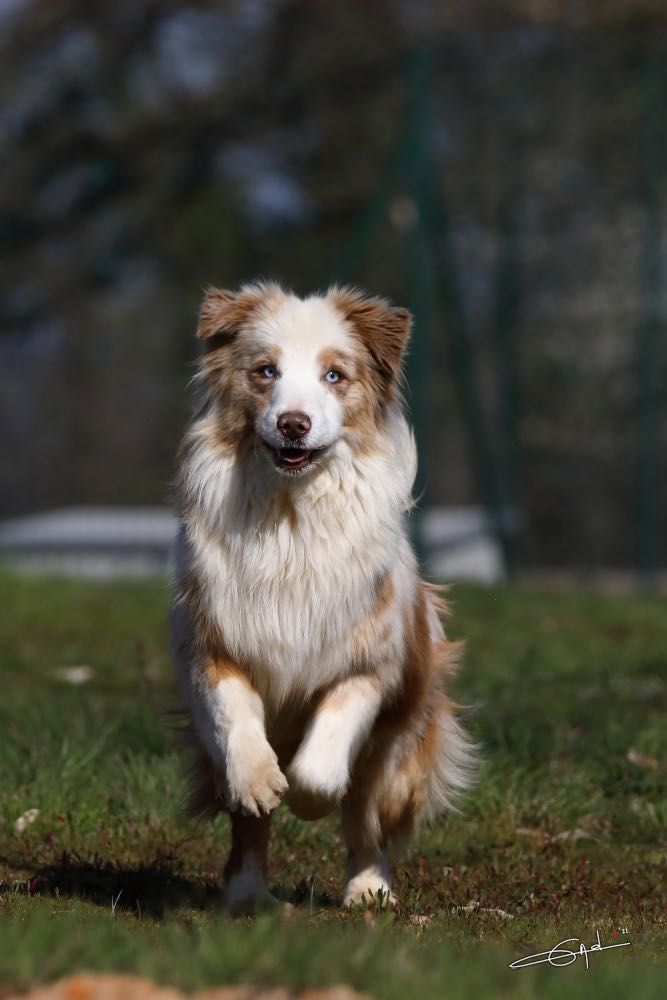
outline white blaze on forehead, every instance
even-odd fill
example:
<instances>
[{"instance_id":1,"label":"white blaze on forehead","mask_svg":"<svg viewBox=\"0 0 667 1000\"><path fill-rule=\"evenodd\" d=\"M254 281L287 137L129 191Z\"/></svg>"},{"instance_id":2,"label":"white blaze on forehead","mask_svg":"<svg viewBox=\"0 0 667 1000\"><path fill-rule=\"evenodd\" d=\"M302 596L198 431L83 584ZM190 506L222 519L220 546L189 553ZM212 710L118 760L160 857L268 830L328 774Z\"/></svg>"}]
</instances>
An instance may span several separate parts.
<instances>
[{"instance_id":1,"label":"white blaze on forehead","mask_svg":"<svg viewBox=\"0 0 667 1000\"><path fill-rule=\"evenodd\" d=\"M292 411L303 411L310 418L312 426L306 443L313 449L331 444L340 434L342 423L342 409L340 401L323 379L322 354L330 351L334 355L338 351L350 354L354 351L354 342L347 330L343 319L325 299L316 296L304 300L291 296L280 303L270 315L262 317L257 326L257 332L278 349L277 364L279 375L262 422L262 432L268 440L277 436L277 420L281 413Z\"/></svg>"},{"instance_id":2,"label":"white blaze on forehead","mask_svg":"<svg viewBox=\"0 0 667 1000\"><path fill-rule=\"evenodd\" d=\"M287 296L269 315L263 318L260 324L261 330L280 348L284 361L289 364L292 360L301 360L305 357L315 358L324 349L352 351L353 341L346 329L344 321L332 305L324 298L315 296L302 300L294 296Z\"/></svg>"}]
</instances>

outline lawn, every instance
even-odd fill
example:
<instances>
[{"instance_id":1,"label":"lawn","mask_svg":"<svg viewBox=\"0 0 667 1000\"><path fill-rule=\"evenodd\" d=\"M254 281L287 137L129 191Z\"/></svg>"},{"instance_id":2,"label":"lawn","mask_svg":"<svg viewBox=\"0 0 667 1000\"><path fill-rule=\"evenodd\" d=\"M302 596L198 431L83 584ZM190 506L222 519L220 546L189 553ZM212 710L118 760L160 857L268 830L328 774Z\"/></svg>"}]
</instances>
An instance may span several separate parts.
<instances>
[{"instance_id":1,"label":"lawn","mask_svg":"<svg viewBox=\"0 0 667 1000\"><path fill-rule=\"evenodd\" d=\"M663 598L619 598L517 589L454 588L450 635L467 639L467 653L455 693L484 752L478 782L461 810L429 831L394 865L397 912L340 912L345 856L335 820L301 824L282 806L275 815L270 884L286 905L270 916L230 919L220 909L220 880L228 838L225 818L198 827L182 818L182 769L168 710L176 704L164 625L169 592L164 582L101 584L21 578L2 573L0 588L0 995L80 969L133 970L188 989L223 983L285 984L296 988L342 982L386 1000L418 994L427 997L592 997L662 997L667 976L667 612ZM574 937L593 944L597 930L604 945L629 939L629 947L591 955L588 972L582 958L568 968L509 969L510 962Z\"/></svg>"}]
</instances>

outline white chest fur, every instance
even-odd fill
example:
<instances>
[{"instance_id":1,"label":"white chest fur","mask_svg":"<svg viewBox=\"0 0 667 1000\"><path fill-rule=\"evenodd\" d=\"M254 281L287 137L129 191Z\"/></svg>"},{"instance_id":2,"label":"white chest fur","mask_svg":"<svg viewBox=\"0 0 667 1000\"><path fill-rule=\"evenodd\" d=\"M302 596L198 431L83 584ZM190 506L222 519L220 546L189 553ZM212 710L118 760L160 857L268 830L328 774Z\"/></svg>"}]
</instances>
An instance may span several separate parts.
<instances>
[{"instance_id":1,"label":"white chest fur","mask_svg":"<svg viewBox=\"0 0 667 1000\"><path fill-rule=\"evenodd\" d=\"M408 448L397 468L395 450L368 459L337 458L299 488L277 487L275 474L260 459L241 475L232 460L209 454L202 447L191 456L186 486L196 502L186 522L186 563L194 568L205 593L209 614L220 630L229 654L250 666L257 687L265 698L277 705L290 696L305 696L349 671L354 654L354 629L373 608L378 579L392 570L405 544L404 514L412 478L412 442L406 427L403 439Z\"/></svg>"}]
</instances>

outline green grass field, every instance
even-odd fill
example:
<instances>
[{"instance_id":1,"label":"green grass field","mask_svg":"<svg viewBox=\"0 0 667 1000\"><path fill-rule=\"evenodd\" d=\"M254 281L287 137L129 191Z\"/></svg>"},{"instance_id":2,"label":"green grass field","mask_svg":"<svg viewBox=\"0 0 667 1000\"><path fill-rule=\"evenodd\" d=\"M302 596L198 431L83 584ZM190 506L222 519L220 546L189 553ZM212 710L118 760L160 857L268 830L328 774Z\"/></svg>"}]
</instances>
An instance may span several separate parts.
<instances>
[{"instance_id":1,"label":"green grass field","mask_svg":"<svg viewBox=\"0 0 667 1000\"><path fill-rule=\"evenodd\" d=\"M161 582L105 585L0 576L0 995L80 969L133 970L185 988L240 982L302 986L346 982L379 998L430 997L592 997L663 997L667 971L667 620L664 598L619 598L506 589L455 588L449 635L467 639L467 653L455 695L468 706L468 724L484 749L478 784L461 812L426 832L407 855L395 860L395 887L402 904L396 913L340 912L345 856L335 820L302 825L281 806L275 815L270 884L279 897L294 904L268 916L230 919L220 911L220 880L228 839L225 818L198 827L183 820L180 759L165 711L175 703L166 636L167 586ZM567 968L508 969L509 962L575 937L590 945L598 929L604 944L629 939L632 946L591 956L588 972L582 959ZM90 667L88 682L72 685L62 668ZM20 833L15 822L30 809L40 810Z\"/></svg>"}]
</instances>

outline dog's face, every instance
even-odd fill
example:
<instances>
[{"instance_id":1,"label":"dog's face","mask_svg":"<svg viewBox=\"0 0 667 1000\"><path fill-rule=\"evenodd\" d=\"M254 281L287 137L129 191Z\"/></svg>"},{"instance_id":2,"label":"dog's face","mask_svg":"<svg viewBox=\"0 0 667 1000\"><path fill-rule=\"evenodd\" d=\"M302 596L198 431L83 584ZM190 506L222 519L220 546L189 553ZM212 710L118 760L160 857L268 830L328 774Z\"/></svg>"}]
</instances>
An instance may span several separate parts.
<instances>
[{"instance_id":1,"label":"dog's face","mask_svg":"<svg viewBox=\"0 0 667 1000\"><path fill-rule=\"evenodd\" d=\"M201 309L198 335L208 345L202 368L211 393L218 401L222 421L220 431L226 443L236 448L261 447L279 474L290 476L304 476L337 451L364 448L384 409L393 400L410 325L410 313L347 289L334 289L326 295L300 299L272 284L245 287L237 293L212 289L206 295Z\"/></svg>"}]
</instances>

